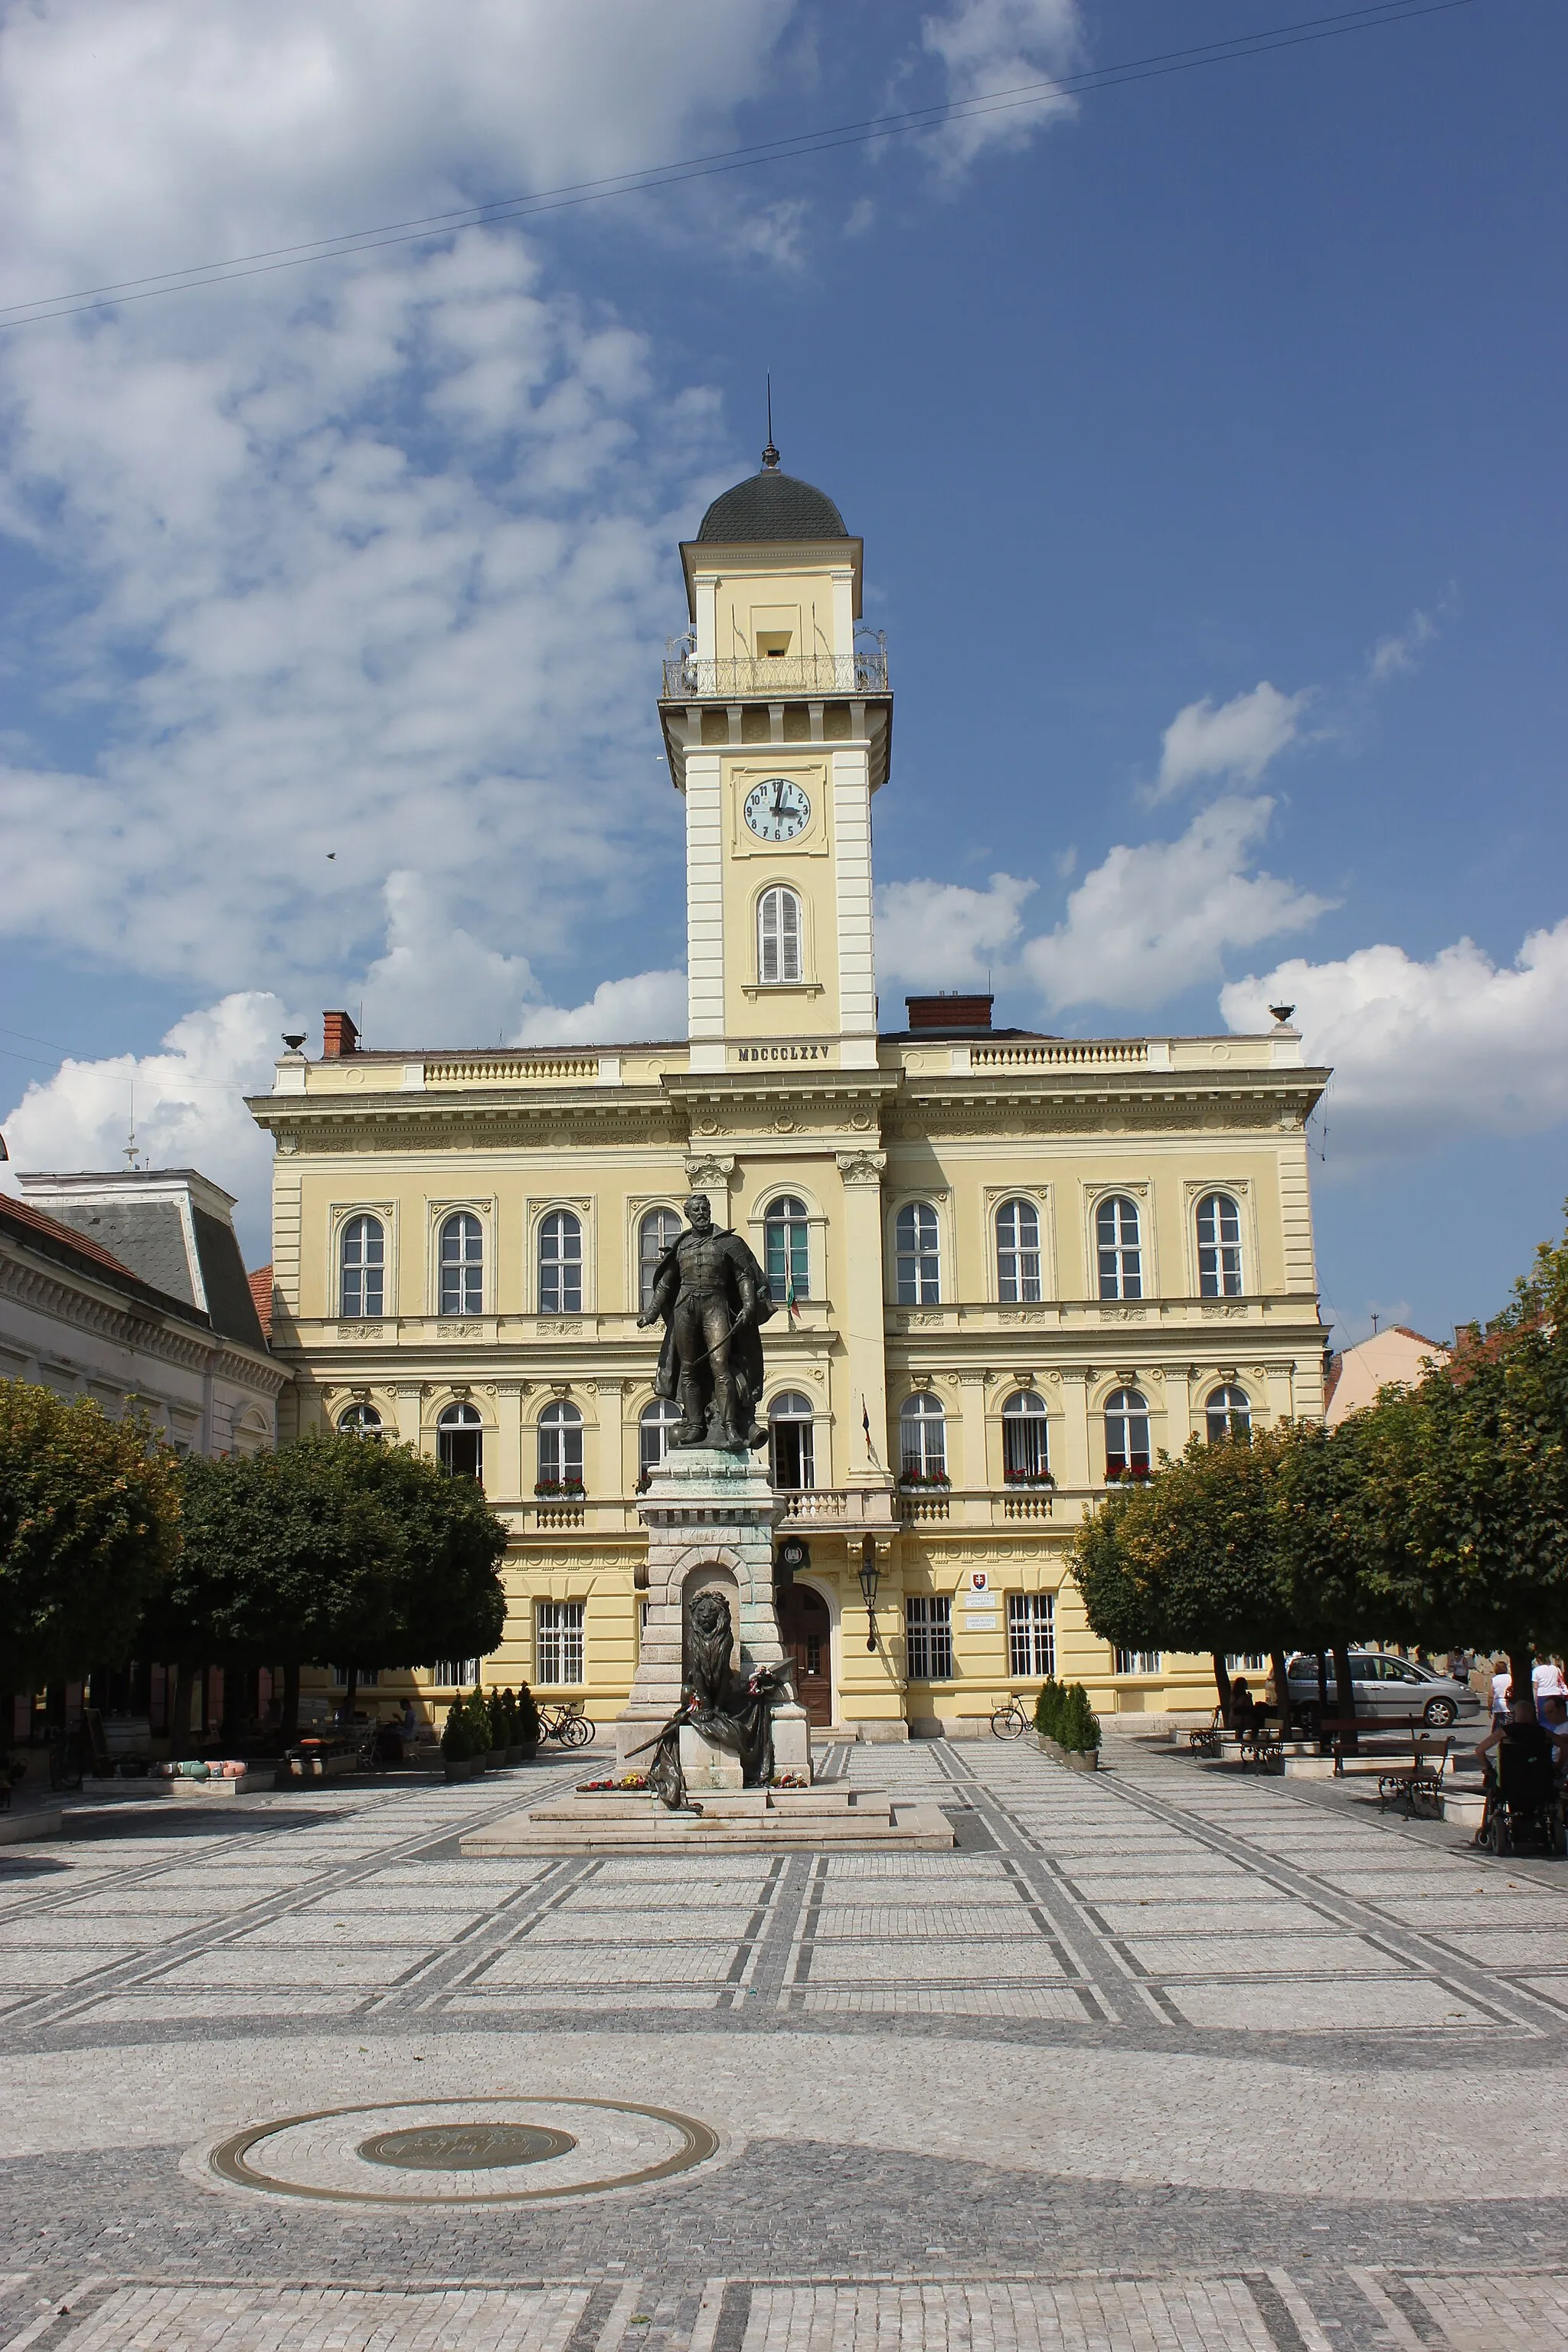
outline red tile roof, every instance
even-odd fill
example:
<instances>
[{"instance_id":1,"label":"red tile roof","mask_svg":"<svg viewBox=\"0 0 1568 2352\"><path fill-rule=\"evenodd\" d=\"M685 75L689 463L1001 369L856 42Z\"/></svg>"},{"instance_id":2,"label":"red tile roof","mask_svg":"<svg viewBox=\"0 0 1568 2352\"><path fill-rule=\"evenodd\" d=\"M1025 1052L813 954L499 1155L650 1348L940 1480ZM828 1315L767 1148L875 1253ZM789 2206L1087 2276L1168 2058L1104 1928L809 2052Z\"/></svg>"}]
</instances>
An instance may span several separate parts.
<instances>
[{"instance_id":1,"label":"red tile roof","mask_svg":"<svg viewBox=\"0 0 1568 2352\"><path fill-rule=\"evenodd\" d=\"M24 1199L6 1195L0 1204L5 1213L16 1222L32 1228L58 1243L67 1244L80 1255L92 1260L118 1275L140 1280L133 1272L95 1241L72 1225L52 1218Z\"/></svg>"},{"instance_id":2,"label":"red tile roof","mask_svg":"<svg viewBox=\"0 0 1568 2352\"><path fill-rule=\"evenodd\" d=\"M270 1341L272 1325L273 1266L268 1264L247 1274L247 1283L264 1336Z\"/></svg>"}]
</instances>

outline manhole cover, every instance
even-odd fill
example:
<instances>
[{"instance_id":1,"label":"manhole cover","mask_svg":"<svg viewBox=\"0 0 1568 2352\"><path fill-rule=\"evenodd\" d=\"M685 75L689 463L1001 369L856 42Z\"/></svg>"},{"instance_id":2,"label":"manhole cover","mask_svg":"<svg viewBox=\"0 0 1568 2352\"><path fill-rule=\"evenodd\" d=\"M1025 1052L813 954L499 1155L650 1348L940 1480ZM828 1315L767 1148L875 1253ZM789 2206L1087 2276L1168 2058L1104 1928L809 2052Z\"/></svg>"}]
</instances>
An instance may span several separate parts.
<instances>
[{"instance_id":1,"label":"manhole cover","mask_svg":"<svg viewBox=\"0 0 1568 2352\"><path fill-rule=\"evenodd\" d=\"M646 2185L703 2163L718 2152L718 2136L701 2122L659 2108L601 2098L498 2096L365 2105L304 2114L247 2127L211 2150L205 2161L226 2183L268 2193L320 2200L422 2206L546 2200Z\"/></svg>"},{"instance_id":2,"label":"manhole cover","mask_svg":"<svg viewBox=\"0 0 1568 2352\"><path fill-rule=\"evenodd\" d=\"M373 2163L411 2170L485 2170L531 2164L566 2153L577 2145L572 2135L539 2126L503 2123L468 2123L418 2126L376 2134L360 2144L357 2153Z\"/></svg>"}]
</instances>

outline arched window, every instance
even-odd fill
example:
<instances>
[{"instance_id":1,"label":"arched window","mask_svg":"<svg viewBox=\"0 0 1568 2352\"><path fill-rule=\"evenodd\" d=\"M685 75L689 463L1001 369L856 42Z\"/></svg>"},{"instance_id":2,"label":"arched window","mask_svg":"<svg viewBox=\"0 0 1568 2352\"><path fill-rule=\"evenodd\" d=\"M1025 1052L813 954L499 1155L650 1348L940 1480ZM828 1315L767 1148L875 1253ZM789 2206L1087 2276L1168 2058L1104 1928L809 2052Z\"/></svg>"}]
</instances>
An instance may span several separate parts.
<instances>
[{"instance_id":1,"label":"arched window","mask_svg":"<svg viewBox=\"0 0 1568 2352\"><path fill-rule=\"evenodd\" d=\"M1243 1288L1240 1213L1237 1201L1230 1195L1216 1192L1201 1199L1196 1213L1200 1297L1239 1297Z\"/></svg>"},{"instance_id":2,"label":"arched window","mask_svg":"<svg viewBox=\"0 0 1568 2352\"><path fill-rule=\"evenodd\" d=\"M785 1391L774 1399L769 1408L771 1480L775 1488L786 1491L807 1489L815 1485L813 1409L810 1398L802 1392Z\"/></svg>"},{"instance_id":3,"label":"arched window","mask_svg":"<svg viewBox=\"0 0 1568 2352\"><path fill-rule=\"evenodd\" d=\"M382 1418L378 1411L367 1402L361 1401L350 1405L339 1416L336 1426L341 1433L373 1439L379 1438L383 1429Z\"/></svg>"},{"instance_id":4,"label":"arched window","mask_svg":"<svg viewBox=\"0 0 1568 2352\"><path fill-rule=\"evenodd\" d=\"M910 1306L940 1303L939 1228L936 1211L930 1203L905 1202L898 1211L895 1222L896 1286L898 1305Z\"/></svg>"},{"instance_id":5,"label":"arched window","mask_svg":"<svg viewBox=\"0 0 1568 2352\"><path fill-rule=\"evenodd\" d=\"M380 1318L384 1313L384 1233L381 1220L367 1213L350 1218L342 1228L340 1245L340 1316L344 1318Z\"/></svg>"},{"instance_id":6,"label":"arched window","mask_svg":"<svg viewBox=\"0 0 1568 2352\"><path fill-rule=\"evenodd\" d=\"M681 1423L680 1410L673 1402L658 1399L647 1405L639 1416L639 1475L646 1476L661 1465L668 1454L671 1433Z\"/></svg>"},{"instance_id":7,"label":"arched window","mask_svg":"<svg viewBox=\"0 0 1568 2352\"><path fill-rule=\"evenodd\" d=\"M567 1401L557 1401L541 1412L538 1423L538 1482L541 1486L581 1486L583 1478L583 1418L578 1407Z\"/></svg>"},{"instance_id":8,"label":"arched window","mask_svg":"<svg viewBox=\"0 0 1568 2352\"><path fill-rule=\"evenodd\" d=\"M809 1296L808 1223L805 1203L796 1196L784 1194L771 1202L764 1214L764 1265L774 1301L781 1303L804 1299Z\"/></svg>"},{"instance_id":9,"label":"arched window","mask_svg":"<svg viewBox=\"0 0 1568 2352\"><path fill-rule=\"evenodd\" d=\"M1112 1391L1106 1401L1104 1411L1107 1478L1117 1477L1127 1472L1147 1472L1151 1466L1150 1425L1147 1402L1142 1392L1133 1388L1121 1388Z\"/></svg>"},{"instance_id":10,"label":"arched window","mask_svg":"<svg viewBox=\"0 0 1568 2352\"><path fill-rule=\"evenodd\" d=\"M1135 1299L1142 1297L1142 1260L1139 1213L1135 1202L1124 1196L1110 1196L1099 1202L1096 1217L1099 1294L1102 1299Z\"/></svg>"},{"instance_id":11,"label":"arched window","mask_svg":"<svg viewBox=\"0 0 1568 2352\"><path fill-rule=\"evenodd\" d=\"M803 915L801 899L792 888L780 885L763 891L758 902L758 980L763 985L797 983L803 979Z\"/></svg>"},{"instance_id":12,"label":"arched window","mask_svg":"<svg viewBox=\"0 0 1568 2352\"><path fill-rule=\"evenodd\" d=\"M1205 1402L1206 1439L1210 1444L1234 1439L1245 1444L1251 1441L1251 1409L1249 1397L1242 1387L1227 1383L1213 1391Z\"/></svg>"},{"instance_id":13,"label":"arched window","mask_svg":"<svg viewBox=\"0 0 1568 2352\"><path fill-rule=\"evenodd\" d=\"M1002 1202L996 1213L998 1298L1002 1303L1037 1303L1042 1299L1039 1220L1035 1203L1021 1198Z\"/></svg>"},{"instance_id":14,"label":"arched window","mask_svg":"<svg viewBox=\"0 0 1568 2352\"><path fill-rule=\"evenodd\" d=\"M482 1484L482 1438L481 1417L478 1409L467 1402L458 1402L442 1411L437 1424L438 1454L442 1465L449 1474L468 1475Z\"/></svg>"},{"instance_id":15,"label":"arched window","mask_svg":"<svg viewBox=\"0 0 1568 2352\"><path fill-rule=\"evenodd\" d=\"M1048 1444L1048 1421L1045 1402L1037 1391L1030 1390L1013 1392L1002 1407L1004 1481L1023 1484L1041 1481L1049 1476Z\"/></svg>"},{"instance_id":16,"label":"arched window","mask_svg":"<svg viewBox=\"0 0 1568 2352\"><path fill-rule=\"evenodd\" d=\"M906 1479L946 1479L945 1416L942 1402L930 1392L915 1392L904 1401L900 1412L900 1475Z\"/></svg>"},{"instance_id":17,"label":"arched window","mask_svg":"<svg viewBox=\"0 0 1568 2352\"><path fill-rule=\"evenodd\" d=\"M439 1312L444 1316L479 1315L483 1309L483 1237L479 1217L467 1211L448 1217L441 1226L439 1241Z\"/></svg>"},{"instance_id":18,"label":"arched window","mask_svg":"<svg viewBox=\"0 0 1568 2352\"><path fill-rule=\"evenodd\" d=\"M571 1212L559 1210L549 1213L542 1221L539 1231L539 1312L545 1314L577 1314L582 1312L583 1297L582 1273L583 1247L582 1225L578 1217Z\"/></svg>"},{"instance_id":19,"label":"arched window","mask_svg":"<svg viewBox=\"0 0 1568 2352\"><path fill-rule=\"evenodd\" d=\"M674 1208L661 1207L647 1212L640 1221L638 1228L638 1281L639 1312L647 1313L650 1307L654 1274L662 1258L673 1245L681 1230L681 1219Z\"/></svg>"}]
</instances>

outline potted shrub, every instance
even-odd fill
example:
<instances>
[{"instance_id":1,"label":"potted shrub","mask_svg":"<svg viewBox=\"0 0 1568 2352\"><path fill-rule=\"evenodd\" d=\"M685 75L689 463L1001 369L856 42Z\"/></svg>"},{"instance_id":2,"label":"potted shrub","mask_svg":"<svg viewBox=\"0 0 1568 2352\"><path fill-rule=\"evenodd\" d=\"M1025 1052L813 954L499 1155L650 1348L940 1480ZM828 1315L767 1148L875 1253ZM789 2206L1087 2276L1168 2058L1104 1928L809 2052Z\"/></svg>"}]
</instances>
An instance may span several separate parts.
<instances>
[{"instance_id":1,"label":"potted shrub","mask_svg":"<svg viewBox=\"0 0 1568 2352\"><path fill-rule=\"evenodd\" d=\"M495 1748L489 1701L482 1686L478 1682L466 1702L472 1751L479 1773L493 1768L499 1761Z\"/></svg>"},{"instance_id":2,"label":"potted shrub","mask_svg":"<svg viewBox=\"0 0 1568 2352\"><path fill-rule=\"evenodd\" d=\"M1062 1685L1052 1676L1047 1676L1042 1685L1037 1702L1035 1722L1040 1750L1060 1760L1062 1752L1058 1739L1063 1696Z\"/></svg>"},{"instance_id":3,"label":"potted shrub","mask_svg":"<svg viewBox=\"0 0 1568 2352\"><path fill-rule=\"evenodd\" d=\"M1101 1733L1099 1719L1092 1710L1084 1685L1076 1683L1067 1686L1063 1694L1058 1735L1064 1762L1076 1769L1097 1770Z\"/></svg>"},{"instance_id":4,"label":"potted shrub","mask_svg":"<svg viewBox=\"0 0 1568 2352\"><path fill-rule=\"evenodd\" d=\"M471 1775L473 1748L466 1704L458 1700L449 1707L442 1734L441 1744L447 1780L450 1781L468 1778Z\"/></svg>"},{"instance_id":5,"label":"potted shrub","mask_svg":"<svg viewBox=\"0 0 1568 2352\"><path fill-rule=\"evenodd\" d=\"M530 1686L523 1683L519 1685L516 1696L516 1734L521 1751L520 1761L531 1761L536 1756L540 1738L540 1720L538 1708Z\"/></svg>"},{"instance_id":6,"label":"potted shrub","mask_svg":"<svg viewBox=\"0 0 1568 2352\"><path fill-rule=\"evenodd\" d=\"M501 1747L504 1752L504 1761L509 1768L516 1766L521 1759L517 1730L517 1711L515 1696L510 1688L494 1692L491 1698L492 1719L499 1719Z\"/></svg>"}]
</instances>

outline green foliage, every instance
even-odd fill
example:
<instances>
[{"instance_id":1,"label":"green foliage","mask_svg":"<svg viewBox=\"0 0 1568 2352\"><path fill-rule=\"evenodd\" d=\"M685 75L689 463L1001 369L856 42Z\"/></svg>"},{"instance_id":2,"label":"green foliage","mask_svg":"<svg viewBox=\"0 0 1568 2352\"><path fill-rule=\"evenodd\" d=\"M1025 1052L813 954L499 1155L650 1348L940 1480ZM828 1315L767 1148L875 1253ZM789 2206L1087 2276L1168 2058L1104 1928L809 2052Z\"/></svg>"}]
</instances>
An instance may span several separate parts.
<instances>
[{"instance_id":1,"label":"green foliage","mask_svg":"<svg viewBox=\"0 0 1568 2352\"><path fill-rule=\"evenodd\" d=\"M459 1700L453 1703L448 1710L441 1738L441 1746L444 1758L447 1762L461 1762L468 1759L475 1752L467 1701Z\"/></svg>"},{"instance_id":2,"label":"green foliage","mask_svg":"<svg viewBox=\"0 0 1568 2352\"><path fill-rule=\"evenodd\" d=\"M1061 1748L1077 1752L1087 1752L1099 1748L1101 1735L1100 1723L1089 1704L1085 1687L1079 1683L1065 1685L1049 1676L1040 1688L1034 1722L1041 1735L1057 1742Z\"/></svg>"},{"instance_id":3,"label":"green foliage","mask_svg":"<svg viewBox=\"0 0 1568 2352\"><path fill-rule=\"evenodd\" d=\"M501 1743L494 1737L490 1704L481 1685L477 1685L464 1703L472 1753L476 1755L485 1754Z\"/></svg>"},{"instance_id":4,"label":"green foliage","mask_svg":"<svg viewBox=\"0 0 1568 2352\"><path fill-rule=\"evenodd\" d=\"M93 1401L65 1401L41 1386L0 1381L0 1686L7 1689L67 1679L99 1663L121 1663L129 1656L142 1610L161 1587L179 1549L180 1506L171 1454L150 1441L145 1424L134 1416L111 1422Z\"/></svg>"},{"instance_id":5,"label":"green foliage","mask_svg":"<svg viewBox=\"0 0 1568 2352\"><path fill-rule=\"evenodd\" d=\"M1062 1685L1052 1676L1047 1676L1042 1685L1037 1697L1035 1717L1035 1727L1042 1737L1059 1740L1059 1724L1064 1694Z\"/></svg>"},{"instance_id":6,"label":"green foliage","mask_svg":"<svg viewBox=\"0 0 1568 2352\"><path fill-rule=\"evenodd\" d=\"M517 1725L516 1739L519 1744L534 1745L539 1741L541 1728L539 1710L530 1686L522 1683L518 1689L516 1699Z\"/></svg>"}]
</instances>

